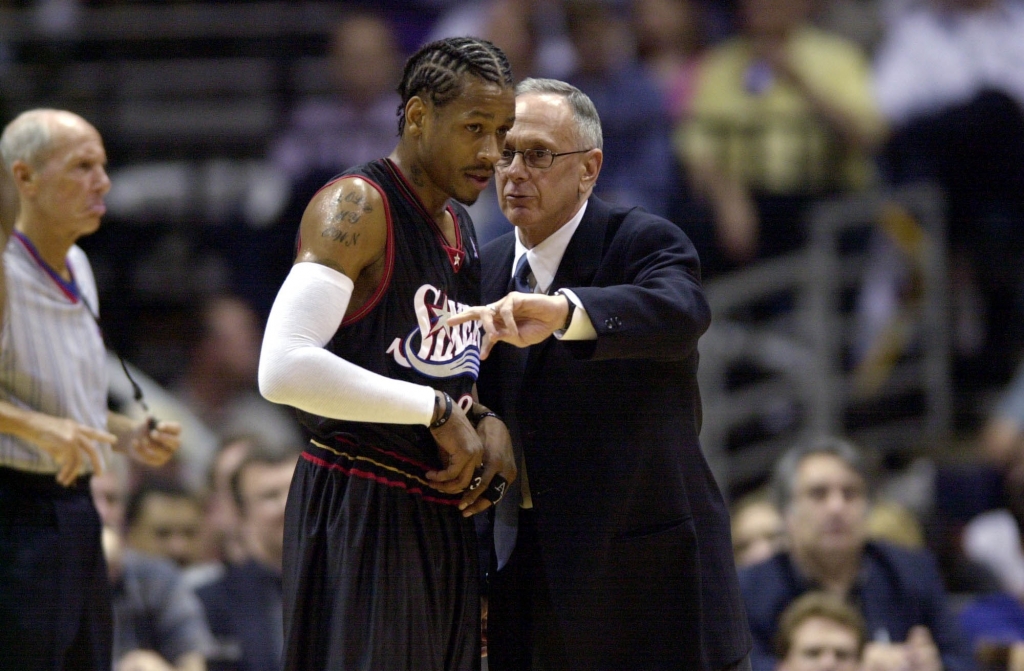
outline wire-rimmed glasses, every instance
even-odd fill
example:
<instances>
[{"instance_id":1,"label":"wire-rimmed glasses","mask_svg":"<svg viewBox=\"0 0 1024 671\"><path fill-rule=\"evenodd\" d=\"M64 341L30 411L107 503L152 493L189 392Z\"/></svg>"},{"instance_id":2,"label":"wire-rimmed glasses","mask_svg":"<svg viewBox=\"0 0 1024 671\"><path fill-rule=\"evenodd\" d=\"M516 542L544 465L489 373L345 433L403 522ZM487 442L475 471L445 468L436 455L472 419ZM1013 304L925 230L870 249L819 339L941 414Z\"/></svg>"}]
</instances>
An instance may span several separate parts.
<instances>
[{"instance_id":1,"label":"wire-rimmed glasses","mask_svg":"<svg viewBox=\"0 0 1024 671\"><path fill-rule=\"evenodd\" d=\"M550 168L556 158L560 156L583 153L590 151L590 149L580 150L565 152L552 152L546 149L533 149L519 150L503 149L496 165L500 168L507 168L511 165L515 158L516 154L522 154L525 165L530 168L541 169Z\"/></svg>"}]
</instances>

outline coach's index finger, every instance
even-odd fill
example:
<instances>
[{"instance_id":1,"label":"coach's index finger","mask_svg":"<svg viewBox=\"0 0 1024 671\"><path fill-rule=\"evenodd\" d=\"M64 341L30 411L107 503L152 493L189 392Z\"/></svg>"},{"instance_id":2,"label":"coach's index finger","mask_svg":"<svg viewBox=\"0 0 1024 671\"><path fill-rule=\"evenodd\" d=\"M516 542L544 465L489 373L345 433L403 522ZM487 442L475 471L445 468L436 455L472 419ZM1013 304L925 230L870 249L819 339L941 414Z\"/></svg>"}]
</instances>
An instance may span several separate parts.
<instances>
[{"instance_id":1,"label":"coach's index finger","mask_svg":"<svg viewBox=\"0 0 1024 671\"><path fill-rule=\"evenodd\" d=\"M447 321L448 325L458 325L470 321L481 321L485 315L490 313L490 309L486 306L473 306L449 317Z\"/></svg>"}]
</instances>

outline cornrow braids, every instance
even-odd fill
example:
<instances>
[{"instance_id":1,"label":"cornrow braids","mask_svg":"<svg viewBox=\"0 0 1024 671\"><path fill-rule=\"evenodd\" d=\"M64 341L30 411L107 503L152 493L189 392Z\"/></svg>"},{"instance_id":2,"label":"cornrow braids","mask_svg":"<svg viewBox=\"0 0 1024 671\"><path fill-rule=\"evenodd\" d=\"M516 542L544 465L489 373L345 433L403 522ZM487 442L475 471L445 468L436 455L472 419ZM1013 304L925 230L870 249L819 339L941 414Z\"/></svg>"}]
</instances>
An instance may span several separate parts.
<instances>
[{"instance_id":1,"label":"cornrow braids","mask_svg":"<svg viewBox=\"0 0 1024 671\"><path fill-rule=\"evenodd\" d=\"M405 105L411 97L427 93L434 107L442 107L456 98L462 91L464 74L469 74L504 87L512 87L513 81L510 65L504 52L490 41L472 37L452 37L428 43L410 57L406 63L401 82L397 90L402 100L397 110L399 135L403 133L405 122Z\"/></svg>"}]
</instances>

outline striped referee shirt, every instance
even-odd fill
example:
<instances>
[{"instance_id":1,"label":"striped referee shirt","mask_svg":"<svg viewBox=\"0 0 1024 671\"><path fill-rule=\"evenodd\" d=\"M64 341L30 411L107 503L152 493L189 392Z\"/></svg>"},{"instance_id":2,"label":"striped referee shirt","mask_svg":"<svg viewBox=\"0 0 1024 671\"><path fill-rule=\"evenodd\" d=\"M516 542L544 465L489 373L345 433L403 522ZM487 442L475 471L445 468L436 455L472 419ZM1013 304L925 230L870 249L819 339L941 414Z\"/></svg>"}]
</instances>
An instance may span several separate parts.
<instances>
[{"instance_id":1,"label":"striped referee shirt","mask_svg":"<svg viewBox=\"0 0 1024 671\"><path fill-rule=\"evenodd\" d=\"M98 311L98 294L92 270L85 253L75 245L70 250L65 260L72 276L71 282L66 282L44 262L30 241L16 231L3 253L7 284L7 300L0 338L0 399L19 407L73 420L92 427L106 430L108 380L105 364L105 348L99 328L82 299ZM0 466L36 473L56 473L59 469L50 456L34 445L8 434L0 434ZM100 454L106 463L110 452L109 446L99 445ZM91 469L90 461L85 460L83 473Z\"/></svg>"}]
</instances>

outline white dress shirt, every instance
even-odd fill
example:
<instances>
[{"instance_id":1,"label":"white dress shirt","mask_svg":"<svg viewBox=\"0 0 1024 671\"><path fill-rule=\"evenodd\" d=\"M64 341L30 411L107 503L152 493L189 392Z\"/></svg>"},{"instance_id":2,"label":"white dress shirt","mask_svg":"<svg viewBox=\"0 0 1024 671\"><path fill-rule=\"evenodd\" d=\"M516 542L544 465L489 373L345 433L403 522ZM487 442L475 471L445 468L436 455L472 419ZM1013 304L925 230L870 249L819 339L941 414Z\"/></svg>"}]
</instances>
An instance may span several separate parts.
<instances>
[{"instance_id":1,"label":"white dress shirt","mask_svg":"<svg viewBox=\"0 0 1024 671\"><path fill-rule=\"evenodd\" d=\"M548 293L568 245L580 223L587 208L585 201L576 214L565 224L543 241L531 249L527 249L521 240L519 230L515 232L515 249L512 267L514 273L521 257L525 254L534 280L534 293ZM571 290L563 289L561 293L576 306L569 326L563 331L556 331L554 337L565 340L596 340L597 334L590 319L580 300Z\"/></svg>"}]
</instances>

